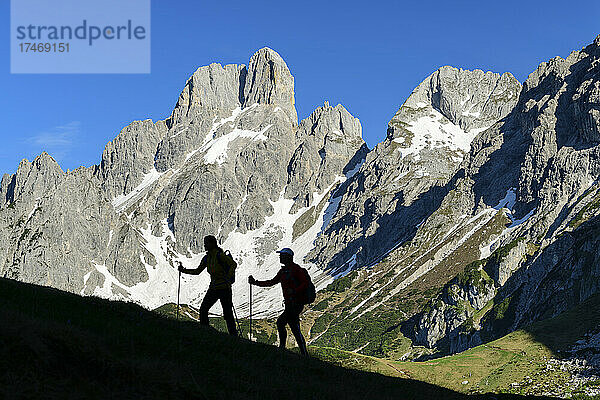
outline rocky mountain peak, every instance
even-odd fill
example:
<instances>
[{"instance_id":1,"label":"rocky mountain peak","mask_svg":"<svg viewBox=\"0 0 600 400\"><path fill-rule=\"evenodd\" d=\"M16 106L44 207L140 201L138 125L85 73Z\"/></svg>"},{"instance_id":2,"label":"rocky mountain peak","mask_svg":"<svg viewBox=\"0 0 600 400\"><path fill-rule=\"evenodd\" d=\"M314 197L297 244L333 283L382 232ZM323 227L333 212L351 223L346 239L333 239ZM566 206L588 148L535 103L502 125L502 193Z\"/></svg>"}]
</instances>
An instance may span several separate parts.
<instances>
[{"instance_id":1,"label":"rocky mountain peak","mask_svg":"<svg viewBox=\"0 0 600 400\"><path fill-rule=\"evenodd\" d=\"M225 110L229 112L239 107L245 108L254 104L273 105L278 106L293 120L293 125L297 125L297 115L294 104L294 79L285 62L279 54L270 48L265 47L253 54L248 66L231 64L224 66L218 63L214 63L198 68L187 81L179 97L168 123L170 127L189 120L198 115L205 116L212 112Z\"/></svg>"},{"instance_id":2,"label":"rocky mountain peak","mask_svg":"<svg viewBox=\"0 0 600 400\"><path fill-rule=\"evenodd\" d=\"M301 122L298 132L299 135L308 134L320 136L324 137L328 135L331 137L343 135L347 139L354 137L362 138L362 128L359 119L351 115L343 105L339 104L333 107L326 100L323 106L317 107L310 116Z\"/></svg>"},{"instance_id":3,"label":"rocky mountain peak","mask_svg":"<svg viewBox=\"0 0 600 400\"><path fill-rule=\"evenodd\" d=\"M35 197L40 197L46 192L53 190L65 174L54 158L44 151L31 162L24 158L20 163L15 174L3 178L2 189L2 197L9 203L17 199L24 200L29 200Z\"/></svg>"},{"instance_id":4,"label":"rocky mountain peak","mask_svg":"<svg viewBox=\"0 0 600 400\"><path fill-rule=\"evenodd\" d=\"M315 344L343 343L349 327L377 325L377 329L360 331L362 343L351 342L345 350L380 351L382 336L394 341L402 331L423 344L451 343L453 351L536 319L542 313L553 314L598 291L598 243L597 238L600 191L600 69L599 38L594 43L564 59L559 57L542 64L522 86L512 75L442 66L416 88L389 123L388 138L370 152L362 139L360 122L342 106L325 103L298 124L294 103L294 80L284 60L274 51L265 47L253 55L248 66L212 64L198 69L188 80L171 115L166 121L135 121L106 146L99 166L66 175L48 154L21 163L16 174L4 176L0 184L0 220L7 228L0 231L0 275L81 293L136 301L153 308L172 301L179 285L175 261L194 268L203 257L202 236L213 233L237 259L239 276L271 277L280 268L275 249L291 246L302 264L307 266L319 289L345 274L352 296L326 299L324 313L340 313L317 339ZM186 279L181 298L186 303L197 306L208 283L207 275ZM262 311L280 307L280 290L261 290L255 302ZM241 315L248 311L247 285L239 278L233 291ZM426 292L432 309L405 326L408 317L423 310ZM468 343L459 340L463 328L481 333Z\"/></svg>"},{"instance_id":5,"label":"rocky mountain peak","mask_svg":"<svg viewBox=\"0 0 600 400\"><path fill-rule=\"evenodd\" d=\"M488 71L484 73L481 69L469 70L447 66L443 66L426 78L413 92L404 105L404 111L401 107L395 119L406 119L408 113L414 113L414 110L426 109L430 107L438 111L451 122L465 131L473 129L486 127L507 115L516 103L521 87L517 79L510 73L499 74Z\"/></svg>"},{"instance_id":6,"label":"rocky mountain peak","mask_svg":"<svg viewBox=\"0 0 600 400\"><path fill-rule=\"evenodd\" d=\"M177 103L171 115L171 123L176 124L197 113L202 109L215 110L231 110L241 106L243 102L243 85L245 81L246 69L245 65L236 65L232 64L223 66L217 63L212 64L198 68L188 80L178 99Z\"/></svg>"},{"instance_id":7,"label":"rocky mountain peak","mask_svg":"<svg viewBox=\"0 0 600 400\"><path fill-rule=\"evenodd\" d=\"M256 103L263 104L271 104L281 107L291 119L294 125L297 125L297 113L295 108L294 89L294 79L289 70L286 63L278 53L266 47L259 50L251 57L248 68L248 72L244 82L243 97L243 108Z\"/></svg>"},{"instance_id":8,"label":"rocky mountain peak","mask_svg":"<svg viewBox=\"0 0 600 400\"><path fill-rule=\"evenodd\" d=\"M345 179L344 175L357 166L366 156L368 149L362 137L362 128L359 120L351 115L340 103L333 108L326 101L323 106L319 107L308 117L300 122L295 136L302 142L295 151L293 156L288 166L289 175L286 196L296 201L291 211L296 211L300 207L305 207L312 205L313 193L321 192L329 187L333 182Z\"/></svg>"}]
</instances>

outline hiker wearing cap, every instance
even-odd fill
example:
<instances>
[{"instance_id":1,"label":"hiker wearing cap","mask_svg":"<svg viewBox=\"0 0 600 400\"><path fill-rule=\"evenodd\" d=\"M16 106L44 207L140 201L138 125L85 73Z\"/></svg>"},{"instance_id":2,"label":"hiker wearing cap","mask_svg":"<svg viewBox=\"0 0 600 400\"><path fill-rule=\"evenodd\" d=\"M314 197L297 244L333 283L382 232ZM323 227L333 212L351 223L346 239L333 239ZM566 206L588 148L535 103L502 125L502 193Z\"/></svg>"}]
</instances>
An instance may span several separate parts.
<instances>
[{"instance_id":1,"label":"hiker wearing cap","mask_svg":"<svg viewBox=\"0 0 600 400\"><path fill-rule=\"evenodd\" d=\"M209 325L209 309L219 300L223 310L223 316L226 322L229 334L234 335L238 334L236 327L233 311L232 292L232 285L235 279L235 273L236 263L228 252L224 252L218 245L217 239L213 235L209 235L204 238L204 245L206 252L198 267L193 269L186 269L179 262L179 271L186 274L198 275L206 268L211 278L209 288L201 304L199 311L199 322L203 325Z\"/></svg>"},{"instance_id":2,"label":"hiker wearing cap","mask_svg":"<svg viewBox=\"0 0 600 400\"><path fill-rule=\"evenodd\" d=\"M287 336L286 325L289 325L299 347L301 354L308 355L305 340L300 329L300 315L307 301L303 297L310 284L310 279L306 270L302 268L293 261L294 252L288 247L278 251L282 265L275 278L265 281L259 281L250 276L248 280L250 284L262 287L269 287L281 283L284 298L285 308L283 312L277 320L277 325L279 337L279 348L285 348Z\"/></svg>"}]
</instances>

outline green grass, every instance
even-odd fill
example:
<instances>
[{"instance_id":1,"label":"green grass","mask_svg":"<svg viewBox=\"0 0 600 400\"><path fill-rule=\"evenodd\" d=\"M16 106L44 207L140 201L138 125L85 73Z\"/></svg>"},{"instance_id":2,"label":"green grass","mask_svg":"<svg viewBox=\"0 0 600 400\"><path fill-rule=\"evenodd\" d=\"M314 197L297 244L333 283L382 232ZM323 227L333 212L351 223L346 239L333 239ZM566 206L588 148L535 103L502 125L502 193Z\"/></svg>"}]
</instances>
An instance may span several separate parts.
<instances>
[{"instance_id":1,"label":"green grass","mask_svg":"<svg viewBox=\"0 0 600 400\"><path fill-rule=\"evenodd\" d=\"M371 298L371 293L381 285L397 286L411 275L418 265L429 259L452 239L448 238L441 242L410 242L400 247L381 262L367 275L351 274L335 281L320 293L325 296L334 292L340 296L339 300L320 304L314 311L323 312L321 317L315 319L315 326L311 330L311 338L315 345L349 351L357 350L364 355L392 359L402 359L418 357L429 351L422 348L412 348L399 327L413 315L431 308L439 298L447 283L453 280L471 284L480 288L493 286L493 282L489 275L481 266L479 244L489 239L492 235L500 233L510 221L503 212L498 211L491 220L481 227L466 241L447 256L434 268L405 288L400 290L390 298L385 299L389 292L383 290ZM505 247L496 251L490 258L494 260L503 258L512 247ZM452 237L465 235L473 226L465 226L452 233ZM361 310L371 309L365 313L358 312L346 319L354 308L360 305ZM404 269L399 274L398 267L406 263L416 263L413 267ZM414 252L423 248L428 249L424 252ZM331 313L335 316L335 320L331 321ZM464 303L458 307L467 307Z\"/></svg>"},{"instance_id":2,"label":"green grass","mask_svg":"<svg viewBox=\"0 0 600 400\"><path fill-rule=\"evenodd\" d=\"M314 225L318 216L322 210L325 206L329 198L331 192L334 191L337 186L334 186L325 194L319 204L315 205L311 207L300 216L294 223L292 229L292 236L293 240L305 233L310 227Z\"/></svg>"},{"instance_id":3,"label":"green grass","mask_svg":"<svg viewBox=\"0 0 600 400\"><path fill-rule=\"evenodd\" d=\"M553 357L558 358L588 331L595 329L600 325L600 295L595 295L573 309L556 317L535 323L524 329L513 332L499 339L454 355L424 362L397 362L369 357L362 363L354 361L350 365L391 375L409 377L467 393L475 393L498 392L527 394L543 392L548 390L564 388L569 377L566 371L544 371L547 360ZM340 365L345 365L344 361L348 356L338 356ZM339 353L329 351L329 357ZM511 383L518 383L519 387L513 387ZM525 379L528 375L531 379Z\"/></svg>"},{"instance_id":4,"label":"green grass","mask_svg":"<svg viewBox=\"0 0 600 400\"><path fill-rule=\"evenodd\" d=\"M600 194L597 194L592 200L581 209L569 223L570 228L576 228L580 226L584 222L588 219L590 213L594 212L596 209L600 208ZM582 199L587 196L588 192L582 196Z\"/></svg>"},{"instance_id":5,"label":"green grass","mask_svg":"<svg viewBox=\"0 0 600 400\"><path fill-rule=\"evenodd\" d=\"M600 295L595 295L573 309L556 317L535 323L523 329L511 333L499 339L454 355L422 362L402 362L374 357L333 348L324 347L314 350L319 357L339 365L370 371L374 371L391 376L414 379L430 383L464 393L497 393L527 395L556 391L570 393L565 389L570 378L569 373L561 370L549 371L544 368L550 358L558 358L586 333L600 326ZM571 393L573 399L591 399L576 392ZM587 385L600 385L600 380Z\"/></svg>"},{"instance_id":6,"label":"green grass","mask_svg":"<svg viewBox=\"0 0 600 400\"><path fill-rule=\"evenodd\" d=\"M550 357L550 354L544 346L537 344L526 332L520 331L513 335L485 345L480 346L455 355L425 362L403 363L397 363L397 367L405 371L407 376L457 390L464 391L481 391L485 392L508 391L511 383L521 381L525 376L534 374L544 361L543 356Z\"/></svg>"},{"instance_id":7,"label":"green grass","mask_svg":"<svg viewBox=\"0 0 600 400\"><path fill-rule=\"evenodd\" d=\"M333 292L340 293L345 291L352 286L352 282L356 277L358 273L354 271L349 274L343 277L336 279L325 288L325 292Z\"/></svg>"},{"instance_id":8,"label":"green grass","mask_svg":"<svg viewBox=\"0 0 600 400\"><path fill-rule=\"evenodd\" d=\"M0 278L0 398L45 398L50 399L85 398L144 399L148 398L253 399L444 399L464 398L460 393L416 380L393 378L374 373L343 368L317 358L304 358L295 353L229 336L189 321L177 321L132 304L79 296L47 288Z\"/></svg>"}]
</instances>

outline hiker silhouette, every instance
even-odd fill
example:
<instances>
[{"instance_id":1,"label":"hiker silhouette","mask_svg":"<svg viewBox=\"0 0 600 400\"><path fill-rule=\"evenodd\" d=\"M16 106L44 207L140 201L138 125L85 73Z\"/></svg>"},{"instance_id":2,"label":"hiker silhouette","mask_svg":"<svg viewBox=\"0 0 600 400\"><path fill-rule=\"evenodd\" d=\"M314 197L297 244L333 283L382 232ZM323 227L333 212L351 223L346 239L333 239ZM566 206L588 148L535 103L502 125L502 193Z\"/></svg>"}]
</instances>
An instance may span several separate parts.
<instances>
[{"instance_id":1,"label":"hiker silhouette","mask_svg":"<svg viewBox=\"0 0 600 400\"><path fill-rule=\"evenodd\" d=\"M210 286L201 304L199 312L199 320L200 324L208 326L209 322L208 314L211 307L219 300L223 310L223 315L226 322L229 334L237 336L238 334L233 312L232 291L232 285L234 281L237 264L229 254L224 252L218 245L217 239L213 235L204 236L204 246L207 253L203 258L197 268L191 269L186 269L179 262L179 271L187 274L198 275L206 268L211 278Z\"/></svg>"},{"instance_id":2,"label":"hiker silhouette","mask_svg":"<svg viewBox=\"0 0 600 400\"><path fill-rule=\"evenodd\" d=\"M248 282L252 285L263 287L269 287L281 283L284 299L285 308L283 312L279 317L276 324L278 331L280 344L279 348L285 348L287 336L286 325L289 325L299 347L301 354L308 355L305 340L300 329L300 315L307 301L305 294L311 284L308 272L293 261L294 252L288 247L278 251L282 266L275 277L269 280L263 281L256 280L251 274L248 278Z\"/></svg>"}]
</instances>

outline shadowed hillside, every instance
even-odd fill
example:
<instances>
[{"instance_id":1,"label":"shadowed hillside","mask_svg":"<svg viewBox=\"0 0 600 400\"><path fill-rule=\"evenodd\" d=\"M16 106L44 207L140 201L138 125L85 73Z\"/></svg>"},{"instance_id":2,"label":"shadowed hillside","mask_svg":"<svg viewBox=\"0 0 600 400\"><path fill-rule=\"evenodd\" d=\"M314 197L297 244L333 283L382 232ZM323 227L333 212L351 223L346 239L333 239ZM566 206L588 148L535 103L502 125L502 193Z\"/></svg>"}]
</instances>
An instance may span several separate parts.
<instances>
[{"instance_id":1,"label":"shadowed hillside","mask_svg":"<svg viewBox=\"0 0 600 400\"><path fill-rule=\"evenodd\" d=\"M387 399L459 399L467 396L432 385L408 379L389 378L378 374L346 369L315 359L305 359L296 354L268 346L230 337L190 322L178 323L132 304L78 296L52 289L0 278L0 398L122 398L279 399Z\"/></svg>"}]
</instances>

